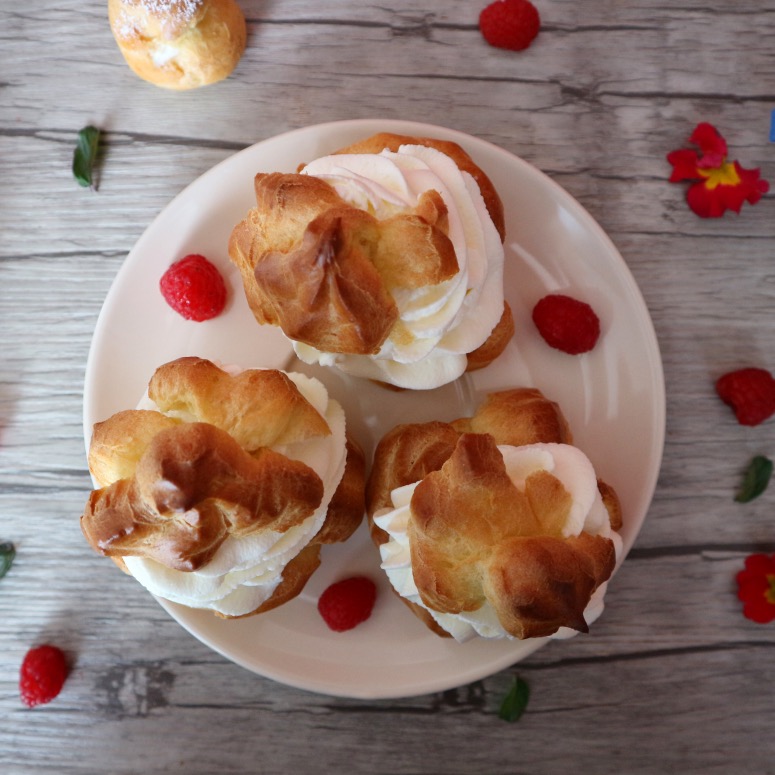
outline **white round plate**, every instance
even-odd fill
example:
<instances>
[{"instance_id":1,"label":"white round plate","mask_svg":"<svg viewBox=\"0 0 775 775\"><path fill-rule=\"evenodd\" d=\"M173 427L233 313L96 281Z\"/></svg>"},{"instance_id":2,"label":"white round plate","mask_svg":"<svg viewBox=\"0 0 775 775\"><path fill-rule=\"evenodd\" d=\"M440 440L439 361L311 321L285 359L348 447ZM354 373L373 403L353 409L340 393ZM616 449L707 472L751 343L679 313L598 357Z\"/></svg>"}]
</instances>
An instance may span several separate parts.
<instances>
[{"instance_id":1,"label":"white round plate","mask_svg":"<svg viewBox=\"0 0 775 775\"><path fill-rule=\"evenodd\" d=\"M665 394L659 349L647 308L626 264L601 228L569 194L530 164L482 140L436 126L390 120L356 120L308 127L266 140L229 157L190 185L160 213L131 251L113 283L98 320L87 364L84 403L84 427L87 446L93 424L137 403L156 367L176 357L193 354L226 364L303 370L277 328L256 325L245 301L239 276L227 257L229 233L253 205L253 176L260 171L295 171L298 165L380 131L451 139L463 146L492 180L504 201L507 223L506 294L515 316L516 334L506 351L491 366L431 392L394 392L323 369L303 368L321 379L346 410L351 428L369 454L382 434L398 422L452 419L472 412L485 392L516 386L535 386L560 404L569 421L577 445L589 455L600 477L615 487L623 504L625 553L630 549L645 517L656 483L664 442ZM185 628L213 649L247 669L292 686L333 695L360 698L402 697L449 689L488 676L528 656L546 640L453 642L430 633L390 591L364 527L346 543L324 549L322 565L299 597L276 610L251 618L229 621L160 600L160 604ZM159 277L172 261L193 252L205 254L221 269L231 292L225 313L206 323L187 322L167 307L158 290ZM602 335L593 352L572 357L547 347L536 331L529 316L536 301L548 292L566 292L589 302L601 318ZM337 579L360 573L373 577L380 590L372 618L347 633L332 633L317 614L316 602L322 590ZM616 595L615 578L607 595Z\"/></svg>"}]
</instances>

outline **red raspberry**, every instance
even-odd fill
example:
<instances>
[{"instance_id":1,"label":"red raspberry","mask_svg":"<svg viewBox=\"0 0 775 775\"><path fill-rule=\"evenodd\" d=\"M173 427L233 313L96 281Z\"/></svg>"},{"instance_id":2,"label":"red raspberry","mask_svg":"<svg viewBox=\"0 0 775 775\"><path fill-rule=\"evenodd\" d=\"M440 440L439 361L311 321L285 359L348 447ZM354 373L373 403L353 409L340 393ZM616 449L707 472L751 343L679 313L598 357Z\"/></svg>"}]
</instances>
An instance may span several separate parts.
<instances>
[{"instance_id":1,"label":"red raspberry","mask_svg":"<svg viewBox=\"0 0 775 775\"><path fill-rule=\"evenodd\" d=\"M600 322L594 310L586 303L562 294L550 294L541 299L535 306L532 313L533 320L543 338L550 346L570 354L579 354L589 351L595 346L600 334Z\"/></svg>"},{"instance_id":2,"label":"red raspberry","mask_svg":"<svg viewBox=\"0 0 775 775\"><path fill-rule=\"evenodd\" d=\"M177 312L187 320L202 321L210 319L223 312L226 301L226 289L225 284L217 268L202 255L191 254L172 264L162 276L160 282L160 290L167 303Z\"/></svg>"},{"instance_id":3,"label":"red raspberry","mask_svg":"<svg viewBox=\"0 0 775 775\"><path fill-rule=\"evenodd\" d=\"M488 44L495 47L517 51L526 49L538 34L540 27L540 16L534 5L528 0L496 0L482 10L479 17L479 25L481 33Z\"/></svg>"},{"instance_id":4,"label":"red raspberry","mask_svg":"<svg viewBox=\"0 0 775 775\"><path fill-rule=\"evenodd\" d=\"M59 648L51 645L42 645L28 651L21 666L19 683L21 698L25 705L32 707L50 702L60 693L68 672L65 655Z\"/></svg>"},{"instance_id":5,"label":"red raspberry","mask_svg":"<svg viewBox=\"0 0 775 775\"><path fill-rule=\"evenodd\" d=\"M739 423L743 425L754 426L762 422L775 413L775 380L769 372L760 368L745 368L722 375L716 382L716 392L724 402L732 407Z\"/></svg>"},{"instance_id":6,"label":"red raspberry","mask_svg":"<svg viewBox=\"0 0 775 775\"><path fill-rule=\"evenodd\" d=\"M318 610L330 629L339 632L351 629L370 617L376 598L376 585L368 578L359 576L345 579L335 583L328 587L319 598L318 605Z\"/></svg>"}]
</instances>

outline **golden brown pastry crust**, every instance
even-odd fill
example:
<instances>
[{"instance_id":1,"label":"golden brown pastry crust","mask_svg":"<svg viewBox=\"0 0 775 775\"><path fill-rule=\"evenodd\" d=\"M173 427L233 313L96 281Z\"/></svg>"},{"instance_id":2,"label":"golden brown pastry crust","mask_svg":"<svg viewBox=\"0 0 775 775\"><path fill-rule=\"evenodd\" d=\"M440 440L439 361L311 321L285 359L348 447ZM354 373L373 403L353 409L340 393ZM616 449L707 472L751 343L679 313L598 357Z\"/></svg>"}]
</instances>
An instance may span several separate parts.
<instances>
[{"instance_id":1,"label":"golden brown pastry crust","mask_svg":"<svg viewBox=\"0 0 775 775\"><path fill-rule=\"evenodd\" d=\"M397 426L378 443L367 488L367 507L372 537L377 546L389 538L372 520L378 511L392 507L391 490L418 481L412 498L409 528L413 576L423 602L441 613L457 613L478 609L486 599L492 604L504 629L517 639L554 634L561 625L584 631L588 630L582 614L594 590L611 576L616 561L612 540L587 534L567 539L559 534L570 507L570 496L558 480L544 471L529 476L523 494L510 480L497 444L517 446L535 443L571 443L570 430L558 406L536 390L522 388L490 394L472 417L448 423L435 422ZM599 481L598 486L615 530L621 525L621 509L614 489ZM448 636L424 608L401 598L436 634Z\"/></svg>"},{"instance_id":2,"label":"golden brown pastry crust","mask_svg":"<svg viewBox=\"0 0 775 775\"><path fill-rule=\"evenodd\" d=\"M259 173L254 181L257 206L233 230L229 243L229 255L241 274L248 303L258 323L279 325L288 337L324 352L369 355L376 354L398 321L398 312L390 292L397 287L414 288L440 283L458 272L458 264L448 233L448 212L440 195L434 191L425 192L412 212L381 220L345 202L327 182L306 174ZM397 150L401 144L422 144L447 153L461 168L471 173L480 185L485 202L502 239L504 234L503 206L491 182L457 143L382 133L336 152L379 153L384 149ZM506 304L501 322L482 346L470 356L469 369L484 367L502 352L514 332L511 312Z\"/></svg>"},{"instance_id":3,"label":"golden brown pastry crust","mask_svg":"<svg viewBox=\"0 0 775 775\"><path fill-rule=\"evenodd\" d=\"M465 432L491 434L498 444L517 446L535 443L572 443L572 436L567 422L558 404L546 398L539 390L532 388L515 388L488 394L471 417L460 418L450 423L435 421L424 423L399 425L384 435L377 446L366 488L367 514L372 515L379 510L391 507L390 493L395 488L419 481L432 471L439 470L452 453L460 435Z\"/></svg>"},{"instance_id":4,"label":"golden brown pastry crust","mask_svg":"<svg viewBox=\"0 0 775 775\"><path fill-rule=\"evenodd\" d=\"M92 492L81 520L83 533L94 550L111 557L126 571L122 556L145 556L180 571L192 571L206 564L229 535L242 536L265 529L283 532L304 520L318 508L323 496L323 485L318 475L309 467L269 448L330 434L329 426L285 374L272 370L250 370L231 376L204 358L182 358L159 367L149 383L149 395L162 410L180 413L177 417L146 410L126 410L95 426L89 453L89 467L99 487ZM259 610L267 610L297 594L318 564L319 544L346 540L359 525L364 513L365 460L359 446L348 438L345 473L328 508L324 525L303 553L283 571L283 580L273 596Z\"/></svg>"},{"instance_id":5,"label":"golden brown pastry crust","mask_svg":"<svg viewBox=\"0 0 775 775\"><path fill-rule=\"evenodd\" d=\"M328 507L327 518L314 540L314 544L330 544L345 541L353 534L363 520L365 513L365 488L366 466L365 456L362 449L354 439L347 435L347 454L344 474Z\"/></svg>"},{"instance_id":6,"label":"golden brown pastry crust","mask_svg":"<svg viewBox=\"0 0 775 775\"><path fill-rule=\"evenodd\" d=\"M483 368L488 365L503 352L514 335L515 329L511 308L504 300L504 309L499 322L482 345L467 355L467 366L466 371L471 372Z\"/></svg>"},{"instance_id":7,"label":"golden brown pastry crust","mask_svg":"<svg viewBox=\"0 0 775 775\"><path fill-rule=\"evenodd\" d=\"M452 245L441 225L445 224L446 209L435 191L421 197L416 213L381 220L344 202L327 182L309 175L272 173L255 176L256 207L233 231L229 245L230 256L241 272L249 304L259 322L279 325L289 337L327 352L367 354L377 353L399 316L390 292L400 281L406 288L438 283L453 276L459 270Z\"/></svg>"},{"instance_id":8,"label":"golden brown pastry crust","mask_svg":"<svg viewBox=\"0 0 775 775\"><path fill-rule=\"evenodd\" d=\"M143 79L161 87L178 90L197 88L226 78L237 65L245 49L247 34L245 19L235 0L108 0L108 10L111 29L120 50L130 68Z\"/></svg>"},{"instance_id":9,"label":"golden brown pastry crust","mask_svg":"<svg viewBox=\"0 0 775 775\"><path fill-rule=\"evenodd\" d=\"M163 413L185 413L223 429L248 451L306 440L311 437L331 434L326 421L302 395L291 379L281 371L266 369L248 369L231 376L207 359L184 357L171 362L156 370L149 383L148 396Z\"/></svg>"},{"instance_id":10,"label":"golden brown pastry crust","mask_svg":"<svg viewBox=\"0 0 775 775\"><path fill-rule=\"evenodd\" d=\"M516 388L488 394L470 418L461 418L453 421L452 425L459 433L488 433L494 437L498 444L517 446L535 443L560 443L571 444L573 440L569 426L558 404L548 399L536 388Z\"/></svg>"},{"instance_id":11,"label":"golden brown pastry crust","mask_svg":"<svg viewBox=\"0 0 775 775\"><path fill-rule=\"evenodd\" d=\"M241 537L267 529L284 532L312 515L322 501L323 485L318 475L307 466L264 447L249 453L225 431L207 423L180 423L155 435L143 452L131 477L123 478L92 492L82 520L83 529L90 544L106 556L144 556L176 570L194 571L207 564L228 536Z\"/></svg>"}]
</instances>

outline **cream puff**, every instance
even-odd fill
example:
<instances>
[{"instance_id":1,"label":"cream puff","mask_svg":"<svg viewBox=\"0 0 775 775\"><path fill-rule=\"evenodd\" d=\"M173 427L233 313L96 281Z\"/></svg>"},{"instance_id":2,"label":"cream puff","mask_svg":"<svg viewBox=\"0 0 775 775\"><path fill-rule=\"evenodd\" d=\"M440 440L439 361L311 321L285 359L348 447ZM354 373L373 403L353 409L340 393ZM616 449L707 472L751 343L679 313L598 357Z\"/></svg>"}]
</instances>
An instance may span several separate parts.
<instances>
[{"instance_id":1,"label":"cream puff","mask_svg":"<svg viewBox=\"0 0 775 775\"><path fill-rule=\"evenodd\" d=\"M129 67L140 77L160 87L177 90L193 89L222 80L234 70L245 49L247 36L245 19L235 0L108 0L109 21L116 42Z\"/></svg>"},{"instance_id":2,"label":"cream puff","mask_svg":"<svg viewBox=\"0 0 775 775\"><path fill-rule=\"evenodd\" d=\"M256 207L232 231L228 254L240 270L248 303L258 323L278 325L292 343L298 357L306 363L333 366L349 374L409 389L431 389L451 382L466 371L486 366L504 350L513 333L513 320L503 292L504 222L503 205L490 179L458 144L434 139L379 134L302 166L297 173L259 173L255 178Z\"/></svg>"},{"instance_id":3,"label":"cream puff","mask_svg":"<svg viewBox=\"0 0 775 775\"><path fill-rule=\"evenodd\" d=\"M297 595L319 564L320 545L346 540L363 520L365 467L362 451L347 436L343 410L317 379L264 368L230 373L201 358L179 358L156 369L140 408L120 412L95 425L87 457L95 485L81 519L82 532L93 549L113 559L155 595L189 607L208 609L223 617L240 617L269 610Z\"/></svg>"},{"instance_id":4,"label":"cream puff","mask_svg":"<svg viewBox=\"0 0 775 775\"><path fill-rule=\"evenodd\" d=\"M435 633L462 641L474 637L519 639L585 632L602 610L602 599L621 550L621 507L614 489L598 479L590 460L572 442L571 434L559 407L534 389L517 389L491 394L473 416L449 423L435 422L397 426L379 442L367 488L367 507L374 541L379 548L383 567L396 593Z\"/></svg>"}]
</instances>

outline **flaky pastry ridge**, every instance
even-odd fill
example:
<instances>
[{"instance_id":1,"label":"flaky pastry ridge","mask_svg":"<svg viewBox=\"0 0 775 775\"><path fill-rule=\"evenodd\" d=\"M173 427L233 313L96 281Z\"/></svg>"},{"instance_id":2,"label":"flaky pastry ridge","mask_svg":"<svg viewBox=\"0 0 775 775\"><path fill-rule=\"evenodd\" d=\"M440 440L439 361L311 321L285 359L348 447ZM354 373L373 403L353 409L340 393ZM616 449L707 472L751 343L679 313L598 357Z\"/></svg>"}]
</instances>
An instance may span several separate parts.
<instances>
[{"instance_id":1,"label":"flaky pastry ridge","mask_svg":"<svg viewBox=\"0 0 775 775\"><path fill-rule=\"evenodd\" d=\"M283 533L307 519L322 503L324 485L314 469L275 450L331 433L326 422L287 375L275 370L248 370L232 376L208 360L182 357L157 369L149 384L148 395L161 411L125 410L95 425L88 458L90 470L99 487L92 492L81 519L82 532L94 550L111 557L126 570L122 557L146 557L174 570L192 572L205 566L228 537L240 537L266 530ZM319 544L346 540L362 520L365 465L362 451L348 438L346 469L327 511L326 521L311 542L286 566L280 586L259 610L267 610L297 594L319 563Z\"/></svg>"},{"instance_id":2,"label":"flaky pastry ridge","mask_svg":"<svg viewBox=\"0 0 775 775\"><path fill-rule=\"evenodd\" d=\"M258 323L278 325L289 338L328 353L375 355L400 321L391 292L397 288L410 289L439 284L457 274L459 266L448 232L448 211L440 194L432 189L422 194L414 210L381 220L343 200L329 183L310 174L259 173L254 180L256 207L232 230L228 253L241 274L248 303ZM403 144L427 145L449 155L461 170L470 172L479 184L486 206L502 240L504 235L503 206L492 184L461 147L452 142L382 133L334 153L379 153L385 149L395 151ZM487 341L471 356L470 369L483 367L500 354L513 334L513 318L507 304L500 322Z\"/></svg>"},{"instance_id":3,"label":"flaky pastry ridge","mask_svg":"<svg viewBox=\"0 0 775 775\"><path fill-rule=\"evenodd\" d=\"M423 603L437 612L454 614L478 610L486 601L491 604L503 629L515 638L548 636L565 626L585 633L588 629L583 613L594 591L611 576L616 562L614 543L608 538L583 532L576 536L561 535L571 503L571 497L561 482L546 470L530 474L522 491L511 481L497 445L520 446L539 443L571 443L570 431L559 407L534 389L517 389L490 394L473 416L448 423L436 422L398 426L379 441L367 490L367 506L373 540L379 547L389 536L372 522L375 515L393 506L390 494L394 488L418 482L412 496L408 529L413 577ZM621 509L614 489L599 480L598 486L613 529L621 528ZM449 636L423 607L401 598L436 634Z\"/></svg>"}]
</instances>

